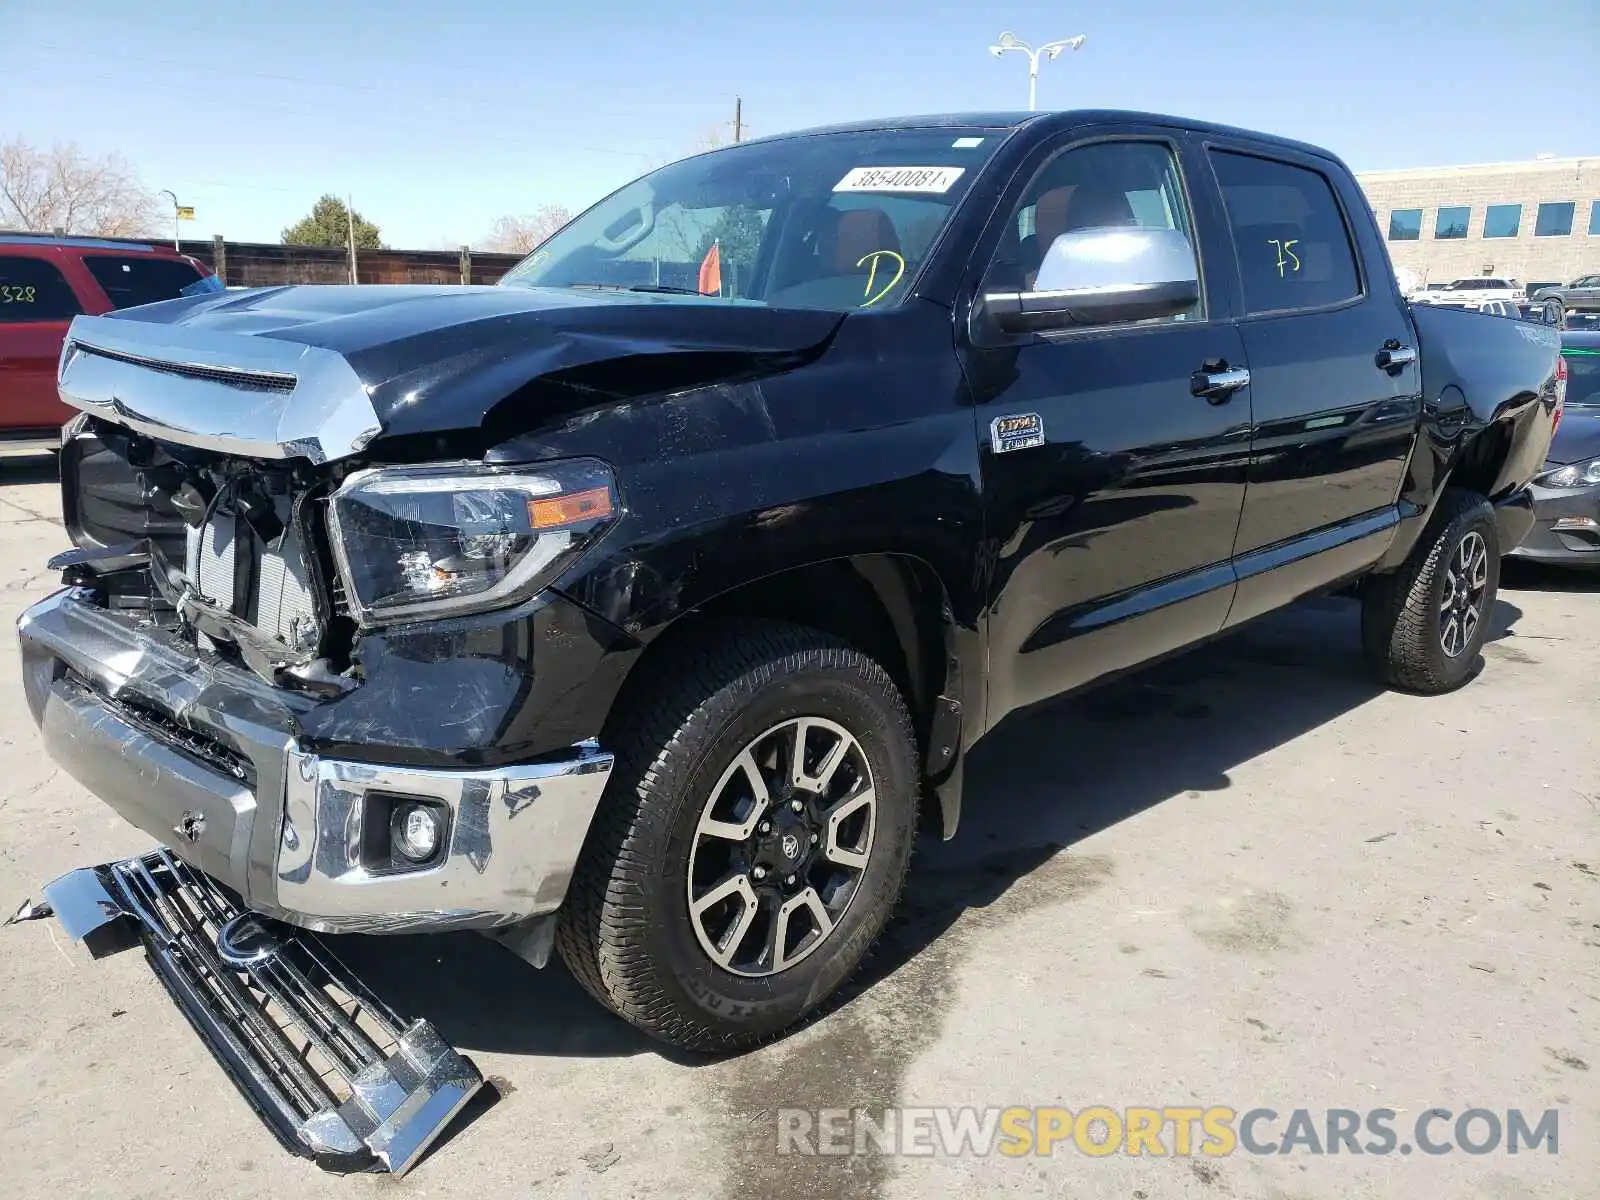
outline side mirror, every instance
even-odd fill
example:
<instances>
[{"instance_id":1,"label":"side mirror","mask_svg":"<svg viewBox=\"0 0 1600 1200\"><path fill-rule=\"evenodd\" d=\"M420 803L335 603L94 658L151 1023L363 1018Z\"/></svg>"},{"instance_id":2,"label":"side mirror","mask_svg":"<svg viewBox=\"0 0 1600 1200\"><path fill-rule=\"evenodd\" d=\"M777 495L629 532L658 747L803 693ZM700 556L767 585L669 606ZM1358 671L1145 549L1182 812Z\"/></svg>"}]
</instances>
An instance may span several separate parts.
<instances>
[{"instance_id":1,"label":"side mirror","mask_svg":"<svg viewBox=\"0 0 1600 1200\"><path fill-rule=\"evenodd\" d=\"M1172 317L1191 310L1201 299L1194 252L1187 238L1176 230L1114 227L1076 230L1058 236L1047 251L1032 291L985 293L981 303L983 312L1007 334Z\"/></svg>"}]
</instances>

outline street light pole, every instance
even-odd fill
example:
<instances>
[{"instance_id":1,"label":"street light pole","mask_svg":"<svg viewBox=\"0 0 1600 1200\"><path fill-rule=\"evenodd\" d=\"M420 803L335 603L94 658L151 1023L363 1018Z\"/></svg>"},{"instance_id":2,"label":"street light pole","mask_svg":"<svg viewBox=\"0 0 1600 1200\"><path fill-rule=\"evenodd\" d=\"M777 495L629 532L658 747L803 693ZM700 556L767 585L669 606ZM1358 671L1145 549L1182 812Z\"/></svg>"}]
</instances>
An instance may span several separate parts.
<instances>
[{"instance_id":1,"label":"street light pole","mask_svg":"<svg viewBox=\"0 0 1600 1200\"><path fill-rule=\"evenodd\" d=\"M176 194L169 190L163 189L158 193L171 198L174 210L174 247L175 251L181 252L179 228L180 230L179 205Z\"/></svg>"},{"instance_id":2,"label":"street light pole","mask_svg":"<svg viewBox=\"0 0 1600 1200\"><path fill-rule=\"evenodd\" d=\"M1036 48L1031 47L1010 31L1004 31L996 42L989 47L990 53L998 58L1009 52L1023 53L1027 56L1029 64L1029 111L1037 111L1036 97L1039 63L1041 58L1054 59L1065 50L1079 50L1087 40L1084 34L1047 43Z\"/></svg>"}]
</instances>

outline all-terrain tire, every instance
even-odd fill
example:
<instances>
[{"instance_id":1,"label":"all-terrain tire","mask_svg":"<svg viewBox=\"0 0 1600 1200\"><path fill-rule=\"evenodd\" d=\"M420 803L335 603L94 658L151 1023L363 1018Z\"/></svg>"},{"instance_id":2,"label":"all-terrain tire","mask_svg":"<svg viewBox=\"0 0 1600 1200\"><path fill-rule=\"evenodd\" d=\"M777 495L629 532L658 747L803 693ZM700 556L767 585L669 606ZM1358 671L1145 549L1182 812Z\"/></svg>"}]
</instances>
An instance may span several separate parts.
<instances>
[{"instance_id":1,"label":"all-terrain tire","mask_svg":"<svg viewBox=\"0 0 1600 1200\"><path fill-rule=\"evenodd\" d=\"M904 884L916 830L919 775L911 720L898 690L879 663L831 636L800 626L761 619L706 624L639 664L601 739L617 758L561 911L556 945L570 971L594 998L652 1037L687 1049L719 1053L748 1048L780 1033L815 1009L854 973L887 922ZM809 954L776 973L754 978L723 967L705 951L689 912L690 858L711 792L747 746L764 731L799 717L821 718L849 730L867 764L877 805L867 858L846 908Z\"/></svg>"},{"instance_id":2,"label":"all-terrain tire","mask_svg":"<svg viewBox=\"0 0 1600 1200\"><path fill-rule=\"evenodd\" d=\"M1362 589L1362 634L1364 654L1382 682L1392 686L1426 695L1447 692L1463 684L1475 669L1489 626L1499 582L1500 552L1493 508L1480 494L1462 489L1448 489L1427 529L1403 565L1393 573L1368 578ZM1456 594L1450 576L1464 547L1475 552L1474 535L1481 540L1484 554L1484 584L1476 602L1477 618L1469 636L1461 636L1454 653L1449 652L1448 613L1441 610Z\"/></svg>"}]
</instances>

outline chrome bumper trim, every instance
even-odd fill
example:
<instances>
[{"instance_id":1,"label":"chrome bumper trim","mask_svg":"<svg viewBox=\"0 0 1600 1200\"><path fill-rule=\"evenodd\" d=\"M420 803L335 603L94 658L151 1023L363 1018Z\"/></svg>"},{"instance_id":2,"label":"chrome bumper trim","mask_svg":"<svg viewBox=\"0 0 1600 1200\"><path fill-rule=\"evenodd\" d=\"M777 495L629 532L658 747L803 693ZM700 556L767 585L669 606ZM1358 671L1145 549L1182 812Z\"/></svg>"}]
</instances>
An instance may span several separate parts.
<instances>
[{"instance_id":1,"label":"chrome bumper trim","mask_svg":"<svg viewBox=\"0 0 1600 1200\"><path fill-rule=\"evenodd\" d=\"M560 761L480 771L441 771L346 762L290 751L286 807L277 862L277 902L301 916L296 922L312 929L338 930L358 920L369 933L457 927L493 928L556 910L564 897L581 846L614 761L591 742L573 748L573 756ZM450 812L447 840L438 865L397 874L363 864L359 834L369 795L436 800Z\"/></svg>"},{"instance_id":2,"label":"chrome bumper trim","mask_svg":"<svg viewBox=\"0 0 1600 1200\"><path fill-rule=\"evenodd\" d=\"M338 1172L382 1167L399 1176L411 1167L485 1082L475 1066L445 1043L426 1021L403 1022L312 934L298 933L243 911L213 881L164 850L151 855L69 872L44 888L44 903L24 906L17 919L57 916L71 938L88 941L95 957L140 939L153 969L225 1071L284 1146Z\"/></svg>"},{"instance_id":3,"label":"chrome bumper trim","mask_svg":"<svg viewBox=\"0 0 1600 1200\"><path fill-rule=\"evenodd\" d=\"M544 762L489 769L448 771L378 765L323 757L301 750L298 718L319 700L270 686L248 672L96 605L85 592L69 588L31 606L18 620L26 697L52 758L123 817L241 895L249 908L302 927L328 932L396 933L454 928L499 928L554 911L560 904L614 761L589 742ZM370 796L425 797L449 809L449 836L438 864L397 872L373 867L362 845ZM236 774L194 753L176 733L192 734L239 764Z\"/></svg>"}]
</instances>

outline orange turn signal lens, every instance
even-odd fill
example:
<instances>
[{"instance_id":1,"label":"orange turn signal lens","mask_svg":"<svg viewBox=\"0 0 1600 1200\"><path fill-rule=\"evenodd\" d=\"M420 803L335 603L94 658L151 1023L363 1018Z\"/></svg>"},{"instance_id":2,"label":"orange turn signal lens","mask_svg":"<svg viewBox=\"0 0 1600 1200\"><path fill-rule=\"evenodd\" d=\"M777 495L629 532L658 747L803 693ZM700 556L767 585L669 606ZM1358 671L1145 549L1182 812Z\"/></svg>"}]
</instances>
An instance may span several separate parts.
<instances>
[{"instance_id":1,"label":"orange turn signal lens","mask_svg":"<svg viewBox=\"0 0 1600 1200\"><path fill-rule=\"evenodd\" d=\"M528 501L528 512L531 525L534 530L552 529L611 516L615 510L609 488L600 487L579 492L547 498L536 499Z\"/></svg>"}]
</instances>

